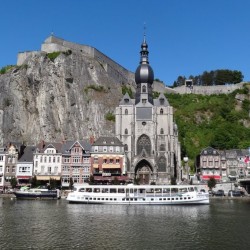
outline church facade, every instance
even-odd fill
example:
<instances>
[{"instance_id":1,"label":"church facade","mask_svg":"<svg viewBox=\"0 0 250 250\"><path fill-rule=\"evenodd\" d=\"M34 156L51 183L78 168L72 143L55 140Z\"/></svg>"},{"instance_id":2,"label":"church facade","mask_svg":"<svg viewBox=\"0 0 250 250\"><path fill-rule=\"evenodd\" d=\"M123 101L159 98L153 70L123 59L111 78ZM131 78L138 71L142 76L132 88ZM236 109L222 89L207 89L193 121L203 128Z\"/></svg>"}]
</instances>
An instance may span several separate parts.
<instances>
[{"instance_id":1,"label":"church facade","mask_svg":"<svg viewBox=\"0 0 250 250\"><path fill-rule=\"evenodd\" d=\"M165 96L161 93L155 100L153 97L152 85L154 80L154 74L148 60L148 46L144 35L140 53L140 63L135 72L136 89L135 98L131 98L127 92L123 97L119 105L116 109L116 128L115 130L116 136L125 146L126 174L132 179L136 179L141 184L148 184L152 183L163 184L169 184L172 179L180 179L181 157L180 148L180 144L178 140L178 129L173 119L173 109Z\"/></svg>"}]
</instances>

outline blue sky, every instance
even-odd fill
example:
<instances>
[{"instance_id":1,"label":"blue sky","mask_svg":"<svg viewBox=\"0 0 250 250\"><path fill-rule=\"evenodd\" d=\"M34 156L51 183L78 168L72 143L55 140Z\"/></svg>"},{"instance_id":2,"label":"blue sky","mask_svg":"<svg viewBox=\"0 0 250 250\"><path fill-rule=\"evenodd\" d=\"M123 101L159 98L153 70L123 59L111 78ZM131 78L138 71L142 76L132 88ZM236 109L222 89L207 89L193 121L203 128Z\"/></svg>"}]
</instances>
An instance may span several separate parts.
<instances>
[{"instance_id":1,"label":"blue sky","mask_svg":"<svg viewBox=\"0 0 250 250\"><path fill-rule=\"evenodd\" d=\"M243 73L245 81L250 81L250 0L244 0L123 0L9 0L2 0L0 20L1 25L0 68L10 64L16 64L17 54L24 51L40 50L42 43L53 31L54 35L69 41L81 44L89 45L96 48L129 70L134 72L138 66L140 57L139 53L144 31L144 23L146 23L146 37L149 48L149 61L154 71L155 77L163 81L167 85L172 85L179 75L186 76L202 74L205 70L209 71L219 69L239 70Z\"/></svg>"}]
</instances>

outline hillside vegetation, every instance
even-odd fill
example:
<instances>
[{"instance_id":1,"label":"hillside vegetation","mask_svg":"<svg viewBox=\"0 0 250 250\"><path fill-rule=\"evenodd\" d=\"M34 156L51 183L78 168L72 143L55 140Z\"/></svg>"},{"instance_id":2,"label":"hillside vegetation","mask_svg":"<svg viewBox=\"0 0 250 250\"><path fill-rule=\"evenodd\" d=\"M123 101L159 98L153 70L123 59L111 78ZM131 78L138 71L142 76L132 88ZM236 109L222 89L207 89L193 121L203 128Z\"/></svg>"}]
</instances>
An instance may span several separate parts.
<instances>
[{"instance_id":1,"label":"hillside vegetation","mask_svg":"<svg viewBox=\"0 0 250 250\"><path fill-rule=\"evenodd\" d=\"M243 89L235 91L230 94L212 95L208 96L191 94L179 95L181 94L165 94L169 101L170 105L174 107L174 117L179 129L179 137L182 147L182 158L186 155L193 161L203 148L210 146L220 150L227 149L244 149L250 147L250 119L249 115L250 105L250 85L245 85Z\"/></svg>"}]
</instances>

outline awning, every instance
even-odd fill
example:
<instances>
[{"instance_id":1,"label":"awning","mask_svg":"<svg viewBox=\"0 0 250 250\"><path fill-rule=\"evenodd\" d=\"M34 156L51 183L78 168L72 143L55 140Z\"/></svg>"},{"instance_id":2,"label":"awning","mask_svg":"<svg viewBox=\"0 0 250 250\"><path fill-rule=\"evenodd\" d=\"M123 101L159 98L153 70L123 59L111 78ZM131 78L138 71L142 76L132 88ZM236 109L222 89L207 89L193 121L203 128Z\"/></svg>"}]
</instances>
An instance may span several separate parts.
<instances>
[{"instance_id":1,"label":"awning","mask_svg":"<svg viewBox=\"0 0 250 250\"><path fill-rule=\"evenodd\" d=\"M111 176L107 177L103 176L94 176L94 180L101 181L111 181L115 179L119 180L120 181L125 181L129 179L128 176Z\"/></svg>"},{"instance_id":2,"label":"awning","mask_svg":"<svg viewBox=\"0 0 250 250\"><path fill-rule=\"evenodd\" d=\"M102 169L121 169L121 166L118 164L103 164L102 167Z\"/></svg>"},{"instance_id":3,"label":"awning","mask_svg":"<svg viewBox=\"0 0 250 250\"><path fill-rule=\"evenodd\" d=\"M36 179L39 180L44 180L49 181L51 179L60 180L60 176L36 176Z\"/></svg>"},{"instance_id":4,"label":"awning","mask_svg":"<svg viewBox=\"0 0 250 250\"><path fill-rule=\"evenodd\" d=\"M32 178L32 176L17 176L17 179L28 179Z\"/></svg>"},{"instance_id":5,"label":"awning","mask_svg":"<svg viewBox=\"0 0 250 250\"><path fill-rule=\"evenodd\" d=\"M219 175L203 175L200 177L204 180L209 180L211 178L215 178L213 179L220 180L221 178L221 176Z\"/></svg>"}]
</instances>

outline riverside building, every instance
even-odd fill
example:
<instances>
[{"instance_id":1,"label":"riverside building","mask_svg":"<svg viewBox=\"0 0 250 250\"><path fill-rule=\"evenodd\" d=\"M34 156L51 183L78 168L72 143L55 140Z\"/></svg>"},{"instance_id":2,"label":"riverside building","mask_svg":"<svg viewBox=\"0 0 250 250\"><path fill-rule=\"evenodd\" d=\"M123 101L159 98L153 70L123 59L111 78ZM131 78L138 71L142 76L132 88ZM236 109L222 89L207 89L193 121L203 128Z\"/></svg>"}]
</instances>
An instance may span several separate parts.
<instances>
[{"instance_id":1,"label":"riverside building","mask_svg":"<svg viewBox=\"0 0 250 250\"><path fill-rule=\"evenodd\" d=\"M158 184L166 184L171 182L171 179L180 179L181 163L180 144L178 140L178 130L177 126L174 122L173 115L173 107L169 103L165 96L161 94L156 98L153 97L153 88L154 74L148 60L148 47L145 36L140 51L141 57L140 64L135 72L136 90L135 98L130 97L126 92L116 110L116 130L115 128L116 137L124 144L125 148L126 172L131 179L135 178L142 184L148 184L154 182Z\"/></svg>"}]
</instances>

